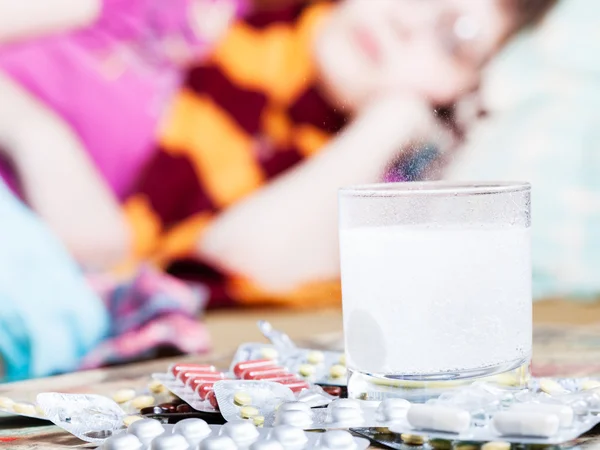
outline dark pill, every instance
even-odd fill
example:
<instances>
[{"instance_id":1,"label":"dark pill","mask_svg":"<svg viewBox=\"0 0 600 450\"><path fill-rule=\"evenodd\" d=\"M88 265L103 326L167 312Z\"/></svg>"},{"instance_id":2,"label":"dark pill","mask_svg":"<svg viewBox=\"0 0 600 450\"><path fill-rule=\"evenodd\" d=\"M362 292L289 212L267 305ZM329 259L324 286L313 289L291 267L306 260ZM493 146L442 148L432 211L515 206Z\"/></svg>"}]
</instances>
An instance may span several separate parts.
<instances>
[{"instance_id":1,"label":"dark pill","mask_svg":"<svg viewBox=\"0 0 600 450\"><path fill-rule=\"evenodd\" d=\"M326 393L333 396L340 397L342 391L341 387L337 386L324 386L323 389Z\"/></svg>"},{"instance_id":2,"label":"dark pill","mask_svg":"<svg viewBox=\"0 0 600 450\"><path fill-rule=\"evenodd\" d=\"M174 412L178 409L176 408L182 404L168 403L162 403L157 406L163 409L163 412L168 413Z\"/></svg>"},{"instance_id":3,"label":"dark pill","mask_svg":"<svg viewBox=\"0 0 600 450\"><path fill-rule=\"evenodd\" d=\"M193 411L193 410L190 405L183 403L185 404L181 404L176 407L176 412L179 413L189 413Z\"/></svg>"},{"instance_id":4,"label":"dark pill","mask_svg":"<svg viewBox=\"0 0 600 450\"><path fill-rule=\"evenodd\" d=\"M150 415L161 414L165 412L165 410L159 406L150 406L152 407L147 407L140 410L140 414L143 415Z\"/></svg>"}]
</instances>

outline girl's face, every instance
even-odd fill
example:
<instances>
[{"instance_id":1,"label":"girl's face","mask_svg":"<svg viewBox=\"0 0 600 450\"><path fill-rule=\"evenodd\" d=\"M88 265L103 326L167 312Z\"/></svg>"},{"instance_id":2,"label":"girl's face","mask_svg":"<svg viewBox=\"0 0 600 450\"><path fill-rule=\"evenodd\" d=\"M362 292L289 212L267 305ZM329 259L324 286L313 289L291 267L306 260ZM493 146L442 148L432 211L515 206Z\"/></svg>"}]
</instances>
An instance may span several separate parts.
<instances>
[{"instance_id":1,"label":"girl's face","mask_svg":"<svg viewBox=\"0 0 600 450\"><path fill-rule=\"evenodd\" d=\"M315 52L324 83L336 99L350 108L358 108L372 98L391 91L410 92L437 104L450 103L476 86L480 67L494 53L511 30L512 20L499 0L346 0L337 7L317 38Z\"/></svg>"}]
</instances>

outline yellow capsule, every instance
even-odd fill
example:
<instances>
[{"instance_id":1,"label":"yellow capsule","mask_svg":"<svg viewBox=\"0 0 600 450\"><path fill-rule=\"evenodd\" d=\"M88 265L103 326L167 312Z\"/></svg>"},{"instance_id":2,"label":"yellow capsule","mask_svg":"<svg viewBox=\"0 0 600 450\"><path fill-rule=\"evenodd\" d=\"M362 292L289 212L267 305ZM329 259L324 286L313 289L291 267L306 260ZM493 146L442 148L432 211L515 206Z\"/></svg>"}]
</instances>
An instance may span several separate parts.
<instances>
[{"instance_id":1,"label":"yellow capsule","mask_svg":"<svg viewBox=\"0 0 600 450\"><path fill-rule=\"evenodd\" d=\"M401 439L405 444L410 445L419 446L424 444L425 440L423 436L408 434L404 433L400 435Z\"/></svg>"},{"instance_id":2,"label":"yellow capsule","mask_svg":"<svg viewBox=\"0 0 600 450\"><path fill-rule=\"evenodd\" d=\"M481 448L481 450L510 450L511 446L512 445L508 442L501 441L498 441L494 442L488 442L484 444Z\"/></svg>"},{"instance_id":3,"label":"yellow capsule","mask_svg":"<svg viewBox=\"0 0 600 450\"><path fill-rule=\"evenodd\" d=\"M154 397L152 396L147 395L143 395L141 396L135 397L131 402L131 406L136 409L141 409L155 405L156 401Z\"/></svg>"},{"instance_id":4,"label":"yellow capsule","mask_svg":"<svg viewBox=\"0 0 600 450\"><path fill-rule=\"evenodd\" d=\"M136 395L136 391L133 389L120 389L113 394L112 399L117 403L121 404L125 403L134 399Z\"/></svg>"}]
</instances>

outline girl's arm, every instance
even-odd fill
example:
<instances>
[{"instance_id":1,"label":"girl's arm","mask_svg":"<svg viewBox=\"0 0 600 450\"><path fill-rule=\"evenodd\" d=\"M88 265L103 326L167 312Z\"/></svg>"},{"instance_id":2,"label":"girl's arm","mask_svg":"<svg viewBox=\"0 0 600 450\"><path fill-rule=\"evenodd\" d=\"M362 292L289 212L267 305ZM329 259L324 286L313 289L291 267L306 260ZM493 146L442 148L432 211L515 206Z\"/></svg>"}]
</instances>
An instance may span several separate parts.
<instances>
[{"instance_id":1,"label":"girl's arm","mask_svg":"<svg viewBox=\"0 0 600 450\"><path fill-rule=\"evenodd\" d=\"M32 207L58 235L81 264L92 269L103 269L121 260L128 252L129 233L124 216L116 199L90 161L82 145L72 130L62 119L18 85L0 73L0 144L14 164L19 175L27 200Z\"/></svg>"},{"instance_id":2,"label":"girl's arm","mask_svg":"<svg viewBox=\"0 0 600 450\"><path fill-rule=\"evenodd\" d=\"M358 118L320 153L266 186L246 200L226 211L213 223L197 245L198 256L231 273L247 277L263 288L276 292L284 292L305 283L333 279L339 276L337 224L337 189L343 186L378 181L389 163L403 145L413 138L421 136L425 127L432 126L431 112L420 101L390 98L373 105Z\"/></svg>"},{"instance_id":3,"label":"girl's arm","mask_svg":"<svg viewBox=\"0 0 600 450\"><path fill-rule=\"evenodd\" d=\"M101 8L101 0L0 0L0 43L8 42L37 36L48 33L52 33L85 26L90 24L99 16Z\"/></svg>"}]
</instances>

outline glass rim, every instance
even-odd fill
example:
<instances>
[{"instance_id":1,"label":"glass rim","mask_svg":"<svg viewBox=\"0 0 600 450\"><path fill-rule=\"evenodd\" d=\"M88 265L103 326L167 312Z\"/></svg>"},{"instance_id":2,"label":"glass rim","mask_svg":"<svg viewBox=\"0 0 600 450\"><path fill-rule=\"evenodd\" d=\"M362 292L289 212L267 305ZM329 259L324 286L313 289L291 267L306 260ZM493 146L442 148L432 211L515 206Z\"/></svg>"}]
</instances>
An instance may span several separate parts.
<instances>
[{"instance_id":1,"label":"glass rim","mask_svg":"<svg viewBox=\"0 0 600 450\"><path fill-rule=\"evenodd\" d=\"M365 197L390 197L431 195L432 196L458 196L481 195L489 195L507 193L523 192L531 190L531 184L527 182L513 181L458 182L448 181L425 181L423 182L404 182L384 183L364 184L345 187L339 189L339 194L344 196Z\"/></svg>"}]
</instances>

